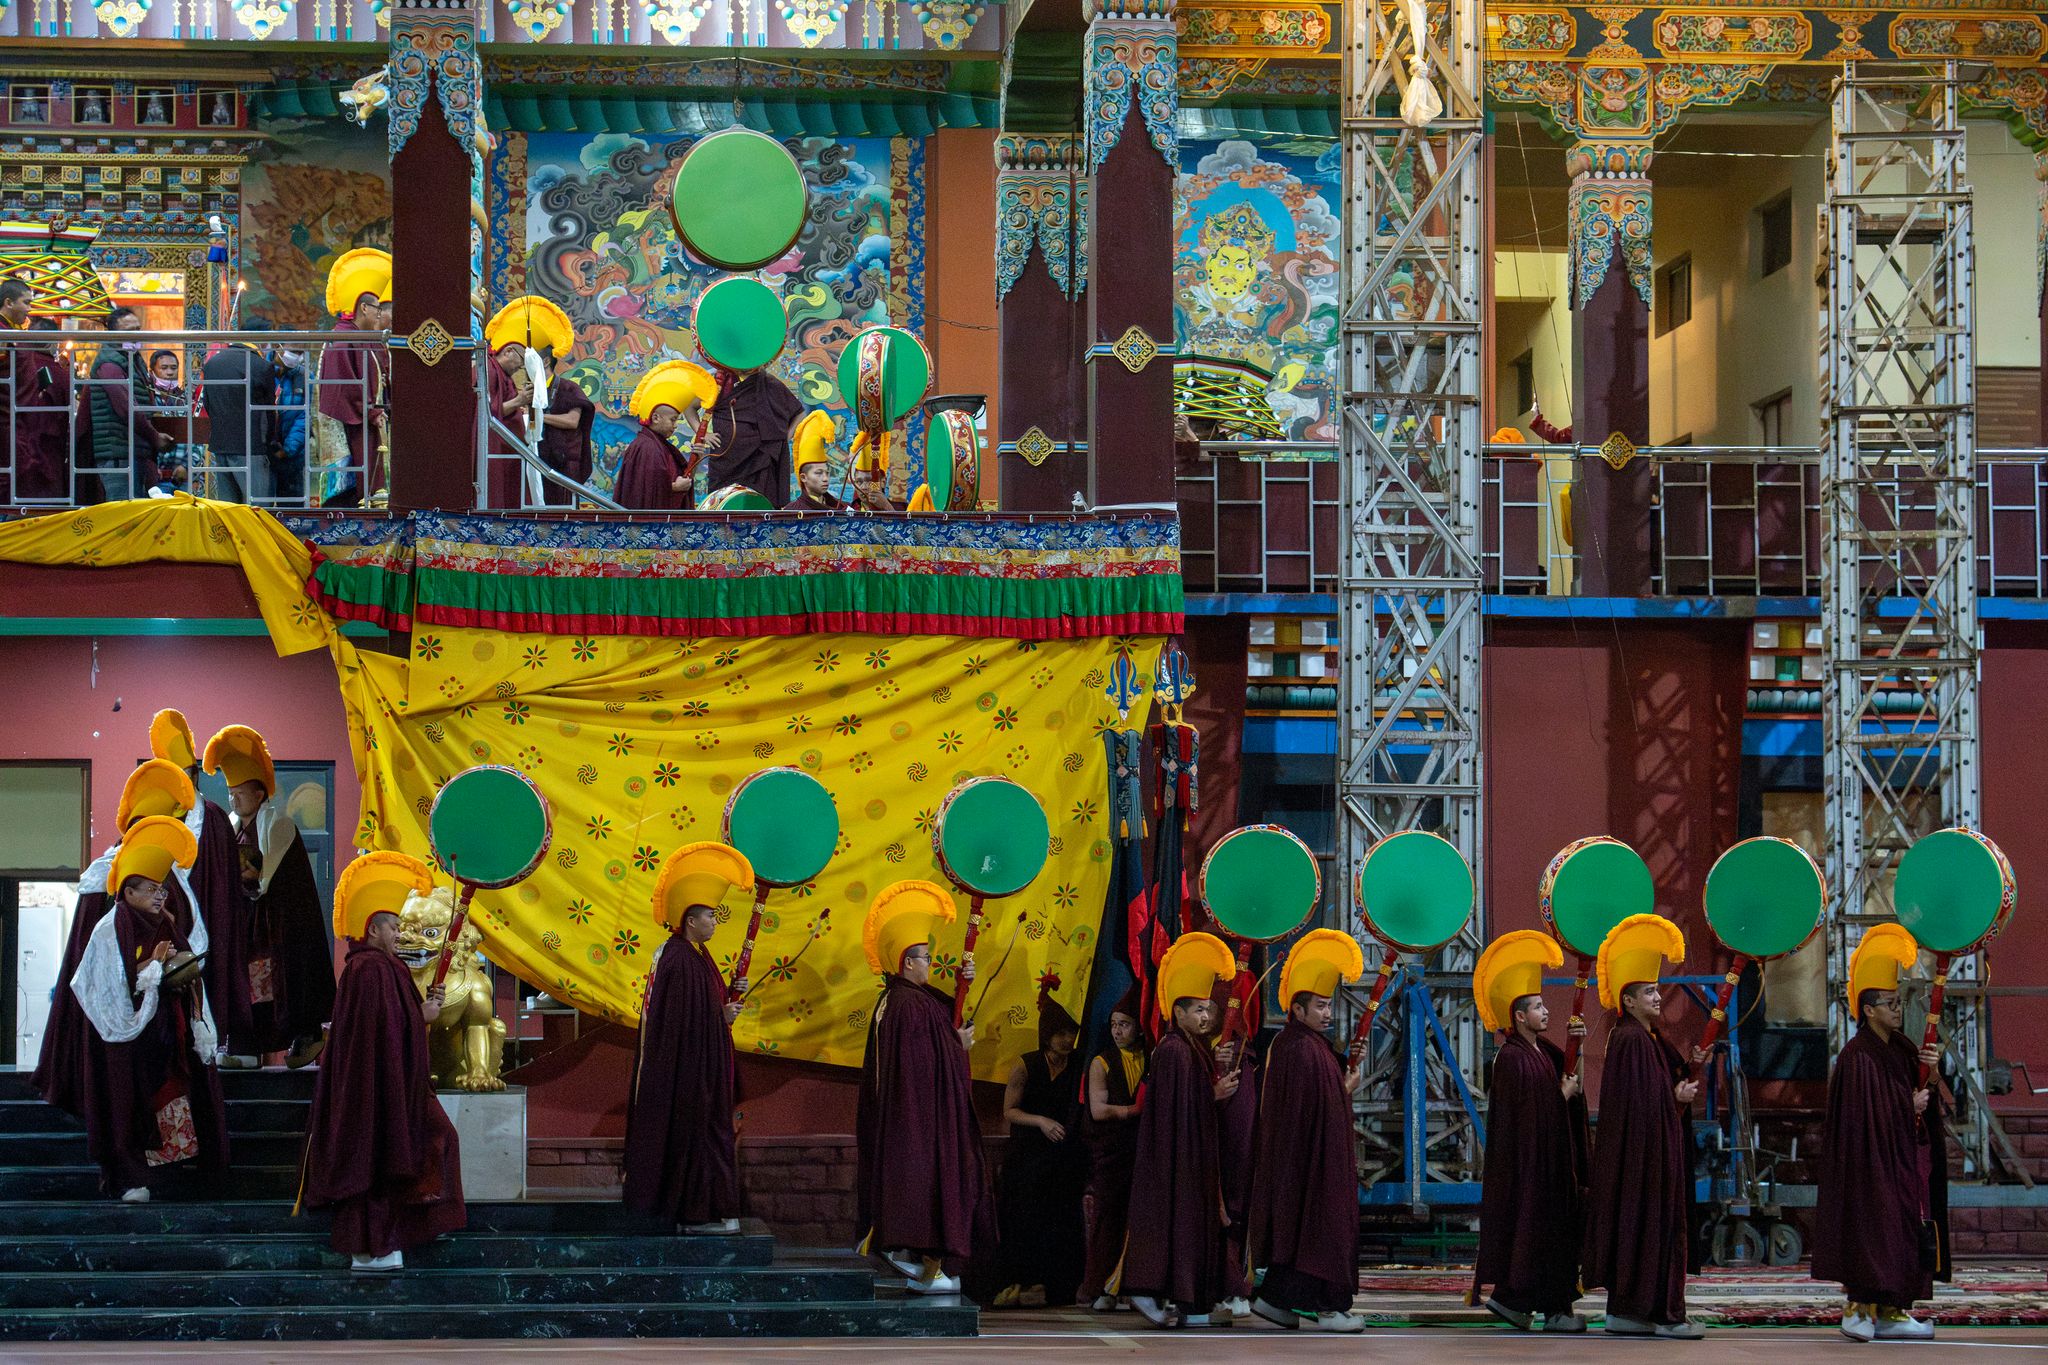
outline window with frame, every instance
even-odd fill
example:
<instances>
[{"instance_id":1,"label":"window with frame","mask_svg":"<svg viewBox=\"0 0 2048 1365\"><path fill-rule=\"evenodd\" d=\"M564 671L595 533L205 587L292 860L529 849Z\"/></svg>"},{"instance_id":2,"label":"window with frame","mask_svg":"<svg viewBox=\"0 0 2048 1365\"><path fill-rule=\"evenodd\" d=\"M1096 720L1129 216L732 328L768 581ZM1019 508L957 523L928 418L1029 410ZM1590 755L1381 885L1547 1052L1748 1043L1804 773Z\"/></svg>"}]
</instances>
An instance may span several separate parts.
<instances>
[{"instance_id":1,"label":"window with frame","mask_svg":"<svg viewBox=\"0 0 2048 1365\"><path fill-rule=\"evenodd\" d=\"M1689 255L1684 255L1661 268L1656 272L1657 335L1662 336L1690 321L1693 313L1692 268Z\"/></svg>"},{"instance_id":2,"label":"window with frame","mask_svg":"<svg viewBox=\"0 0 2048 1365\"><path fill-rule=\"evenodd\" d=\"M1759 278L1767 278L1788 267L1792 260L1793 241L1791 196L1787 194L1757 210L1759 238Z\"/></svg>"}]
</instances>

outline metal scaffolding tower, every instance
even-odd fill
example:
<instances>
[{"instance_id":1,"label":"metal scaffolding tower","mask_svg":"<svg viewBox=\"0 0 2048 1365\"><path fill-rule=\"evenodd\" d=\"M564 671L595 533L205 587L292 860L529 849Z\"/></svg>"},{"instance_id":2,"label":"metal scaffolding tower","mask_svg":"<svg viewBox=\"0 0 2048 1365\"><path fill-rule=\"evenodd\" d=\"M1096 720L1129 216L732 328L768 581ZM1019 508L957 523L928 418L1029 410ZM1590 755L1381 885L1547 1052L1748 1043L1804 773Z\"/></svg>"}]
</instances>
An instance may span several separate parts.
<instances>
[{"instance_id":1,"label":"metal scaffolding tower","mask_svg":"<svg viewBox=\"0 0 2048 1365\"><path fill-rule=\"evenodd\" d=\"M1830 920L1829 981L1845 982L1849 953L1867 925L1893 917L1892 881L1899 859L1915 839L1941 826L1977 824L1979 812L1979 646L1973 505L1976 468L1972 202L1961 108L1964 82L1955 63L1908 67L1850 63L1835 85L1824 217L1826 281L1821 324L1824 712L1827 876L1835 904ZM1975 960L1963 960L1953 975L1949 1043L1974 1120L1962 1133L1973 1175L1986 1171L1992 1139L1981 1088L1984 1061L1976 998L1967 990ZM1838 991L1830 993L1830 1050L1843 1045L1854 1023Z\"/></svg>"},{"instance_id":2,"label":"metal scaffolding tower","mask_svg":"<svg viewBox=\"0 0 2048 1365\"><path fill-rule=\"evenodd\" d=\"M1453 841L1477 872L1480 862L1481 427L1484 213L1482 70L1484 22L1480 0L1345 1L1342 87L1344 237L1341 284L1341 642L1338 795L1339 898L1348 903L1358 868L1374 841L1393 831L1427 827ZM1367 1103L1367 1176L1400 1169L1410 1204L1424 1203L1424 1184L1460 1170L1477 1151L1448 1075L1436 1074L1426 1116L1410 1114L1418 1078L1407 1081L1411 1102ZM1421 1029L1382 1029L1373 1057L1376 1073L1401 1066L1443 1068L1443 1058L1413 1044ZM1445 1017L1449 1047L1469 1082L1476 1070L1479 1035L1466 992L1456 992L1457 1014ZM1466 936L1446 950L1441 967L1469 970L1482 927L1477 915Z\"/></svg>"}]
</instances>

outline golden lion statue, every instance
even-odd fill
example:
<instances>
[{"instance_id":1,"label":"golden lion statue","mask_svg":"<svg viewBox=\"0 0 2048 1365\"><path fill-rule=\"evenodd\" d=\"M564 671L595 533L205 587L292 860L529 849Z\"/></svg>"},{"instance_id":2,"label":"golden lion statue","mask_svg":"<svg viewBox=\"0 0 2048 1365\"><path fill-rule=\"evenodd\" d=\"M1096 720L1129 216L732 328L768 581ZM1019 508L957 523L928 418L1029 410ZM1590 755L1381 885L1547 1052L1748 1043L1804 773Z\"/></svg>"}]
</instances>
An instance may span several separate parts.
<instances>
[{"instance_id":1,"label":"golden lion statue","mask_svg":"<svg viewBox=\"0 0 2048 1365\"><path fill-rule=\"evenodd\" d=\"M478 951L482 938L473 918L466 921L446 978L444 1004L436 1021L429 1026L430 1064L437 1087L468 1092L502 1091L506 1087L501 1075L506 1027L496 1016L492 986ZM453 889L437 885L427 896L410 895L401 914L400 955L425 961L410 973L423 998L432 981L453 909Z\"/></svg>"}]
</instances>

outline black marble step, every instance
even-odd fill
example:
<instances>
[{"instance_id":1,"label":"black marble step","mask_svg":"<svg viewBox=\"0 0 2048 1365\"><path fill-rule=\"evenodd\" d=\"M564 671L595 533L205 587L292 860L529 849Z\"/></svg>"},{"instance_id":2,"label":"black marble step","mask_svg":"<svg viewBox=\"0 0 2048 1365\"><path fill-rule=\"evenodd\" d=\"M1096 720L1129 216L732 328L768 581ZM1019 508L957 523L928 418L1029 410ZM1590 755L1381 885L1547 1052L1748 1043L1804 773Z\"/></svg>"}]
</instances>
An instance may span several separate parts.
<instances>
[{"instance_id":1,"label":"black marble step","mask_svg":"<svg viewBox=\"0 0 2048 1365\"><path fill-rule=\"evenodd\" d=\"M225 1096L231 1101L239 1099L295 1100L310 1101L319 1071L316 1065L295 1071L280 1067L249 1070L221 1069L219 1073ZM20 1068L0 1068L0 1102L39 1098L32 1085L33 1067Z\"/></svg>"},{"instance_id":2,"label":"black marble step","mask_svg":"<svg viewBox=\"0 0 2048 1365\"><path fill-rule=\"evenodd\" d=\"M566 1304L457 1308L370 1307L297 1309L208 1309L177 1313L131 1308L82 1313L67 1309L0 1309L0 1340L73 1341L339 1340L732 1337L950 1337L978 1335L978 1310L963 1301L888 1300L850 1303L689 1305L667 1304Z\"/></svg>"},{"instance_id":3,"label":"black marble step","mask_svg":"<svg viewBox=\"0 0 2048 1365\"><path fill-rule=\"evenodd\" d=\"M296 1165L235 1167L223 1176L211 1177L182 1164L152 1172L150 1187L154 1200L176 1202L199 1200L212 1201L231 1195L244 1198L275 1200L296 1197L300 1177ZM99 1169L94 1165L0 1166L0 1201L82 1201L101 1197Z\"/></svg>"},{"instance_id":4,"label":"black marble step","mask_svg":"<svg viewBox=\"0 0 2048 1365\"><path fill-rule=\"evenodd\" d=\"M209 1200L204 1202L129 1204L92 1195L74 1201L36 1200L0 1203L0 1231L9 1236L66 1236L203 1237L317 1233L324 1238L326 1226L309 1217L293 1219L289 1200ZM670 1233L612 1201L517 1202L471 1202L466 1206L467 1232L565 1236ZM743 1220L743 1236L705 1240L723 1242L770 1241L758 1220ZM239 1180L242 1173L233 1172L228 1180Z\"/></svg>"},{"instance_id":5,"label":"black marble step","mask_svg":"<svg viewBox=\"0 0 2048 1365\"><path fill-rule=\"evenodd\" d=\"M120 1234L86 1236L53 1234L0 1241L0 1275L36 1272L79 1274L127 1274L136 1272L266 1270L278 1272L344 1268L349 1258L328 1248L325 1216L316 1214L297 1221L297 1232L244 1235L227 1234L169 1239ZM462 1269L718 1267L768 1267L773 1259L773 1240L763 1234L723 1237L664 1235L566 1235L463 1232L439 1239L407 1255L410 1267Z\"/></svg>"},{"instance_id":6,"label":"black marble step","mask_svg":"<svg viewBox=\"0 0 2048 1365\"><path fill-rule=\"evenodd\" d=\"M227 1116L231 1137L246 1133L304 1133L310 1106L310 1100L231 1100L227 1103ZM81 1121L55 1106L34 1099L0 1101L0 1136L42 1134L73 1134L84 1132Z\"/></svg>"},{"instance_id":7,"label":"black marble step","mask_svg":"<svg viewBox=\"0 0 2048 1365\"><path fill-rule=\"evenodd\" d=\"M611 1267L576 1269L550 1266L529 1268L409 1269L402 1275L355 1274L347 1270L147 1272L107 1276L38 1273L11 1275L0 1281L0 1315L11 1309L68 1309L93 1312L109 1309L146 1308L179 1313L231 1308L307 1309L368 1307L499 1306L532 1307L557 1303L700 1305L734 1304L849 1303L874 1298L872 1272L854 1269Z\"/></svg>"},{"instance_id":8,"label":"black marble step","mask_svg":"<svg viewBox=\"0 0 2048 1365\"><path fill-rule=\"evenodd\" d=\"M82 1122L71 1115L38 1099L0 1101L0 1134L61 1133L83 1132Z\"/></svg>"},{"instance_id":9,"label":"black marble step","mask_svg":"<svg viewBox=\"0 0 2048 1365\"><path fill-rule=\"evenodd\" d=\"M0 1134L0 1169L15 1167L79 1167L91 1164L86 1135L82 1133ZM305 1144L303 1132L234 1132L231 1128L228 1143L229 1161L234 1168L297 1166Z\"/></svg>"}]
</instances>

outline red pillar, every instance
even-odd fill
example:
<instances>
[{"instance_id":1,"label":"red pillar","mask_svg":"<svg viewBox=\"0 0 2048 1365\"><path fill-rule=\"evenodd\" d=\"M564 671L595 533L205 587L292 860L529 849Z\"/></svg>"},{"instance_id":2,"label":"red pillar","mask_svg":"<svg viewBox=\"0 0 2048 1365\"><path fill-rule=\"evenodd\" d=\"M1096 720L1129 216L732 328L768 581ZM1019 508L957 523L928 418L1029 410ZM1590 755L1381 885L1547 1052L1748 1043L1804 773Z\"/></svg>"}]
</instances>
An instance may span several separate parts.
<instances>
[{"instance_id":1,"label":"red pillar","mask_svg":"<svg viewBox=\"0 0 2048 1365\"><path fill-rule=\"evenodd\" d=\"M476 506L475 457L476 383L472 345L471 162L482 101L475 11L461 0L397 0L391 26L392 98L389 106L393 196L393 343L391 373L391 508L467 510Z\"/></svg>"},{"instance_id":2,"label":"red pillar","mask_svg":"<svg viewBox=\"0 0 2048 1365\"><path fill-rule=\"evenodd\" d=\"M1177 45L1172 0L1083 0L1090 23L1084 49L1084 126L1090 175L1089 276L1087 332L1090 415L1089 502L1096 506L1144 503L1172 505L1175 497L1172 385L1174 338L1172 264L1174 183L1178 165Z\"/></svg>"},{"instance_id":3,"label":"red pillar","mask_svg":"<svg viewBox=\"0 0 2048 1365\"><path fill-rule=\"evenodd\" d=\"M1087 287L1086 182L1078 139L1072 134L1004 133L997 139L997 281L1000 335L998 424L1000 505L1003 511L1066 511L1076 493L1086 493L1088 434L1085 381L1077 357L1084 349L1082 295Z\"/></svg>"},{"instance_id":4,"label":"red pillar","mask_svg":"<svg viewBox=\"0 0 2048 1365\"><path fill-rule=\"evenodd\" d=\"M2039 374L2040 401L2038 415L2038 439L2042 445L2048 446L2048 150L2035 152L2037 180L2042 184L2039 202L2040 223L2037 250L2037 295L2040 345Z\"/></svg>"},{"instance_id":5,"label":"red pillar","mask_svg":"<svg viewBox=\"0 0 2048 1365\"><path fill-rule=\"evenodd\" d=\"M1573 331L1573 433L1581 449L1571 508L1579 594L1591 596L1644 596L1651 591L1653 561L1650 465L1631 451L1649 443L1649 330L1652 283L1650 154L1646 144L1580 144L1571 151L1571 289L1578 316Z\"/></svg>"}]
</instances>

